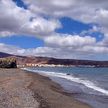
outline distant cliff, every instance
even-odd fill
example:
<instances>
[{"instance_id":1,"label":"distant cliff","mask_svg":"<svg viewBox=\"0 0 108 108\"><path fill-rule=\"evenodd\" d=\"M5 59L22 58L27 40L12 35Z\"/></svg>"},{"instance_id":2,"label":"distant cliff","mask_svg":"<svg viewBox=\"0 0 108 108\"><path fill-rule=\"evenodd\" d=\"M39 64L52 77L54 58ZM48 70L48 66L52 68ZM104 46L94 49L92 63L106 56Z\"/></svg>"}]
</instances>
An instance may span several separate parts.
<instances>
[{"instance_id":1,"label":"distant cliff","mask_svg":"<svg viewBox=\"0 0 108 108\"><path fill-rule=\"evenodd\" d=\"M50 64L59 65L72 66L72 65L75 66L87 66L102 67L108 67L108 61L98 61L84 60L69 59L58 59L54 58L42 57L21 57L23 58L19 57L17 59L18 64L24 64L28 63L37 64L47 64L52 65Z\"/></svg>"},{"instance_id":2,"label":"distant cliff","mask_svg":"<svg viewBox=\"0 0 108 108\"><path fill-rule=\"evenodd\" d=\"M0 53L0 57L3 56L1 57L6 57L13 58L17 61L17 65L22 65L31 64L29 63L34 64L46 64L53 65L51 64L58 65L73 66L86 66L101 67L108 67L108 61L99 61L85 60L70 59L61 59L46 57L30 57L22 56L12 55L4 53Z\"/></svg>"}]
</instances>

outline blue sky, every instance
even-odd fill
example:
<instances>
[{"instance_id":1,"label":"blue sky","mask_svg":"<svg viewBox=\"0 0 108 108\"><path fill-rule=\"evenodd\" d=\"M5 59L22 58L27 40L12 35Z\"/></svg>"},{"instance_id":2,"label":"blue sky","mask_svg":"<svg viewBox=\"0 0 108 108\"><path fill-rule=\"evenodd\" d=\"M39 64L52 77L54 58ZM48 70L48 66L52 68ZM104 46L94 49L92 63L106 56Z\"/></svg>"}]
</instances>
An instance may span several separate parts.
<instances>
[{"instance_id":1,"label":"blue sky","mask_svg":"<svg viewBox=\"0 0 108 108\"><path fill-rule=\"evenodd\" d=\"M93 27L89 24L86 24L82 23L79 21L74 20L67 17L63 17L65 18L61 18L60 21L62 24L63 28L57 30L57 32L61 33L72 34L76 33L76 34L80 33L84 30L88 30L92 28Z\"/></svg>"},{"instance_id":2,"label":"blue sky","mask_svg":"<svg viewBox=\"0 0 108 108\"><path fill-rule=\"evenodd\" d=\"M78 4L78 1L72 0L66 0L68 1L62 0L63 1L59 0L52 1L54 0L48 0L47 4L44 0L39 1L31 0L32 1L24 0L9 0L7 3L5 0L1 0L0 3L0 12L3 13L0 17L0 51L9 53L22 55L43 56L49 56L61 58L89 59L98 60L108 60L108 37L107 33L108 25L107 20L108 14L108 10L104 7L106 7L107 1L103 0L103 2L99 1L97 5L97 0L90 0L92 1L86 0L87 1L81 0Z\"/></svg>"},{"instance_id":3,"label":"blue sky","mask_svg":"<svg viewBox=\"0 0 108 108\"><path fill-rule=\"evenodd\" d=\"M44 46L44 44L43 40L40 39L36 37L30 36L14 35L16 36L4 37L6 38L2 37L0 38L0 42L7 44L18 46L22 47L23 48L33 48L41 46ZM87 30L86 31L90 29L92 29L92 24L85 24L75 20L71 19L67 17L66 17L59 19L62 25L63 26L59 29L56 29L57 34L58 33L71 34L80 34L83 30ZM104 35L98 32L93 32L95 33L90 34L92 37L96 37L96 40L101 41L99 40L103 39L103 37ZM23 3L22 2L18 2L18 3L21 7L24 5L20 5ZM88 36L89 34L90 33L86 33ZM101 38L100 36L101 34Z\"/></svg>"},{"instance_id":4,"label":"blue sky","mask_svg":"<svg viewBox=\"0 0 108 108\"><path fill-rule=\"evenodd\" d=\"M27 4L26 6L22 0L13 0L16 4L18 6L22 8L27 9Z\"/></svg>"},{"instance_id":5,"label":"blue sky","mask_svg":"<svg viewBox=\"0 0 108 108\"><path fill-rule=\"evenodd\" d=\"M11 45L18 46L24 48L33 48L41 46L44 46L44 42L42 40L35 37L31 37L21 36L11 36L13 37L9 37L3 38L5 37L0 38L0 42L3 43Z\"/></svg>"},{"instance_id":6,"label":"blue sky","mask_svg":"<svg viewBox=\"0 0 108 108\"><path fill-rule=\"evenodd\" d=\"M85 24L79 21L77 21L73 19L66 17L61 18L59 19L62 25L62 28L56 30L57 33L72 34L78 34L82 32L83 30L87 30L92 29L92 24ZM0 42L4 42L3 43L12 45L19 46L23 48L33 48L41 46L45 45L44 44L43 40L40 39L35 37L35 38L30 36L30 37L23 36L19 35L20 36L15 36L3 38L0 39ZM22 8L27 9L27 4L26 6L22 0L13 0L16 4L18 6ZM99 33L95 32L97 33L92 33L91 37L92 36L95 36L97 40L100 40L101 39L99 35L101 34ZM24 40L26 41L21 41Z\"/></svg>"}]
</instances>

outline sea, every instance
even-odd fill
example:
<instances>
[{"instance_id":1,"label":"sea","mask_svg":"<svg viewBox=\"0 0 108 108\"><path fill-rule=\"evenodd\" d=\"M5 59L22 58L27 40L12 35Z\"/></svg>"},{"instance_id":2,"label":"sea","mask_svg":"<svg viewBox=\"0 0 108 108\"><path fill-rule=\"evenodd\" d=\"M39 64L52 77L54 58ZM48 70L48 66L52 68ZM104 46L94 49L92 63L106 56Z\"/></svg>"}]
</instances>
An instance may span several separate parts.
<instances>
[{"instance_id":1,"label":"sea","mask_svg":"<svg viewBox=\"0 0 108 108\"><path fill-rule=\"evenodd\" d=\"M27 71L38 73L45 76L49 77L49 78L57 83L59 83L67 92L72 93L74 97L78 100L88 104L92 106L92 108L108 108L108 68L102 68L84 67L37 67L33 68L26 68Z\"/></svg>"}]
</instances>

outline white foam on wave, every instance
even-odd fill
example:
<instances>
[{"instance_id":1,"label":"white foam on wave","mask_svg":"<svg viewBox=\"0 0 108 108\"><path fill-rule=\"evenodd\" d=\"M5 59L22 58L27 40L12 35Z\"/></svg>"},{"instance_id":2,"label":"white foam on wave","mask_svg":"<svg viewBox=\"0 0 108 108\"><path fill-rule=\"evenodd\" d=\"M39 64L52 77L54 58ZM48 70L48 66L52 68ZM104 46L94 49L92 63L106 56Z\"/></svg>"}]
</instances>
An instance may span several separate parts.
<instances>
[{"instance_id":1,"label":"white foam on wave","mask_svg":"<svg viewBox=\"0 0 108 108\"><path fill-rule=\"evenodd\" d=\"M26 70L39 73L39 74L43 74L49 76L57 77L61 78L74 82L81 84L82 84L87 87L99 92L105 95L108 95L108 90L102 89L104 88L99 87L95 84L92 82L88 80L83 79L76 77L75 77L72 75L68 75L65 73L49 72L47 71L34 70L30 69L25 68L27 69L23 69Z\"/></svg>"}]
</instances>

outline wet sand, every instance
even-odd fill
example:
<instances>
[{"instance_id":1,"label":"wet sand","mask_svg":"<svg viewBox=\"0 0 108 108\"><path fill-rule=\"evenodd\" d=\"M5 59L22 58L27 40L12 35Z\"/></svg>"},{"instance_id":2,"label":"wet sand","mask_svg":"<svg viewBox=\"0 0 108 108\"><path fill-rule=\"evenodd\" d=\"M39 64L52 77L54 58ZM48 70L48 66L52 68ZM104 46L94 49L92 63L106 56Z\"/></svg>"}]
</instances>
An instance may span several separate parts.
<instances>
[{"instance_id":1,"label":"wet sand","mask_svg":"<svg viewBox=\"0 0 108 108\"><path fill-rule=\"evenodd\" d=\"M90 106L84 103L78 101L73 98L71 94L65 92L61 86L57 84L52 81L47 77L42 76L38 74L34 73L27 72L19 69L0 69L0 108L91 108Z\"/></svg>"}]
</instances>

